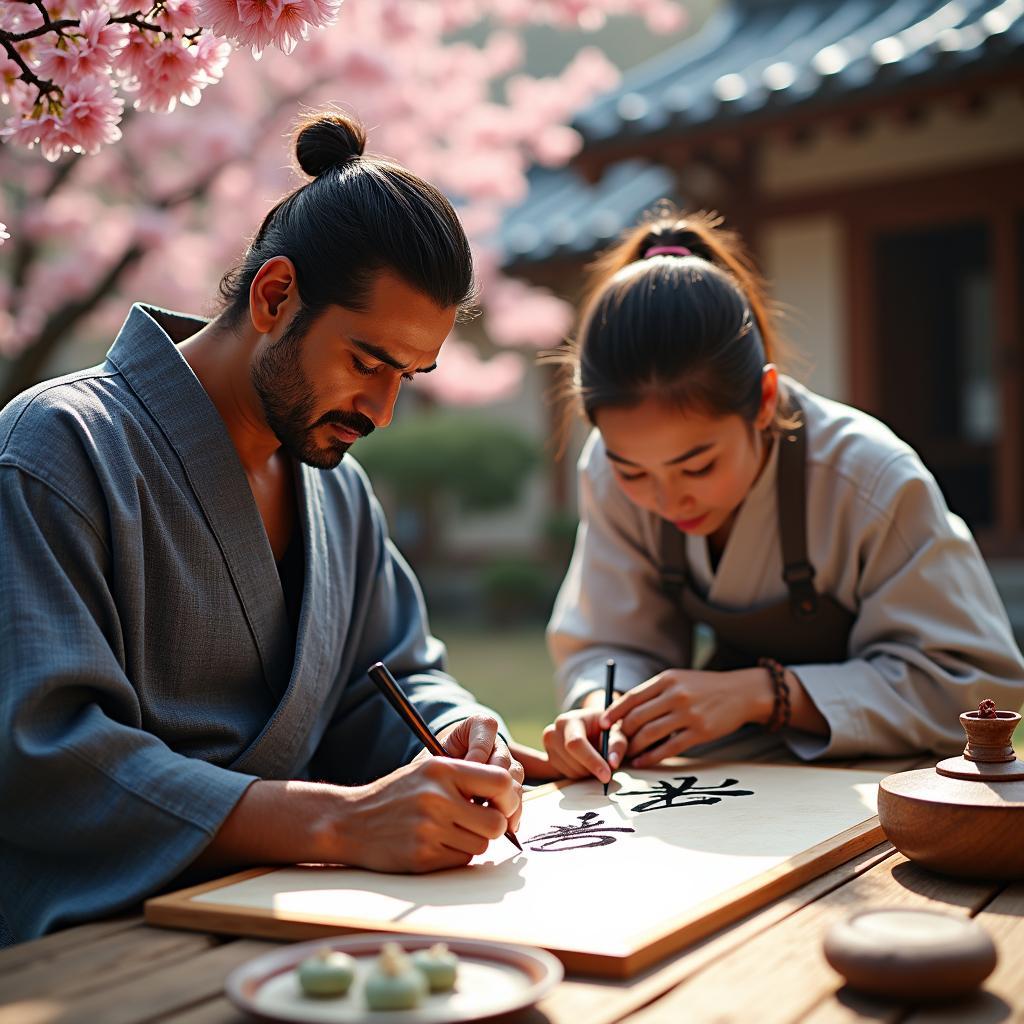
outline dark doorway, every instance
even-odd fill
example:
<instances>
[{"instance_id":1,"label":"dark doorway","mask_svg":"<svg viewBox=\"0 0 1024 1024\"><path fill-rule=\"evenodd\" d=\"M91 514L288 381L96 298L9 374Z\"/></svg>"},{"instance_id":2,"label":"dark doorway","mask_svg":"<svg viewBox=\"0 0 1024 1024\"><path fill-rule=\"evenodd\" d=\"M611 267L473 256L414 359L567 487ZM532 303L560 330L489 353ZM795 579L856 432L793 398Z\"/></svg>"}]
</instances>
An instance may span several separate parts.
<instances>
[{"instance_id":1,"label":"dark doorway","mask_svg":"<svg viewBox=\"0 0 1024 1024\"><path fill-rule=\"evenodd\" d=\"M995 371L995 297L988 228L981 222L876 235L874 258L878 301L875 331L881 417L918 452L935 475L951 508L963 517L974 531L993 527L996 516L995 462L999 428L999 384Z\"/></svg>"}]
</instances>

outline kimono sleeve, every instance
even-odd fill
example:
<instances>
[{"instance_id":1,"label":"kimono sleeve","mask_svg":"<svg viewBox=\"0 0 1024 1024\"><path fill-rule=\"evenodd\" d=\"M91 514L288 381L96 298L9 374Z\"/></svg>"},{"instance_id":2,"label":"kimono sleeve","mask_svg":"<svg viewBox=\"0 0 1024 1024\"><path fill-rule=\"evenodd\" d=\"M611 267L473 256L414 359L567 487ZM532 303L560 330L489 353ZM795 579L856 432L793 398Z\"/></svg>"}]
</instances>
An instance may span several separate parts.
<instances>
[{"instance_id":1,"label":"kimono sleeve","mask_svg":"<svg viewBox=\"0 0 1024 1024\"><path fill-rule=\"evenodd\" d=\"M124 672L118 612L109 581L114 570L101 530L67 497L33 474L11 464L0 465L0 681L0 914L14 940L30 939L55 928L121 910L141 900L178 875L205 847L254 778L175 753L145 729L138 694Z\"/></svg>"},{"instance_id":2,"label":"kimono sleeve","mask_svg":"<svg viewBox=\"0 0 1024 1024\"><path fill-rule=\"evenodd\" d=\"M578 706L588 693L604 688L605 664L610 657L617 661L616 686L623 690L639 684L663 669L689 667L691 627L682 610L662 588L660 574L645 536L639 510L623 495L613 480L599 436L592 433L579 462L579 526L570 565L559 592L547 630L549 650L556 665L556 677L564 709Z\"/></svg>"},{"instance_id":3,"label":"kimono sleeve","mask_svg":"<svg viewBox=\"0 0 1024 1024\"><path fill-rule=\"evenodd\" d=\"M936 482L914 455L905 455L892 462L864 506L859 537L854 538L851 556L860 560L856 618L849 640L849 660L839 664L793 666L793 670L829 724L832 735L824 739L791 733L787 741L801 758L909 754L926 750L952 754L962 749L964 740L958 714L976 707L982 698L993 698L1002 709L1016 710L1024 700L1024 664L993 581L966 525L948 510Z\"/></svg>"},{"instance_id":4,"label":"kimono sleeve","mask_svg":"<svg viewBox=\"0 0 1024 1024\"><path fill-rule=\"evenodd\" d=\"M357 563L358 586L355 601L359 611L350 634L352 649L345 662L351 667L342 698L310 767L314 775L342 783L359 783L379 778L409 762L423 747L365 674L376 661L383 661L433 733L477 713L497 718L500 733L508 740L510 733L498 713L482 704L446 672L447 651L443 643L431 634L423 594L414 573L389 537L385 515L360 467L348 459L355 524L353 558Z\"/></svg>"}]
</instances>

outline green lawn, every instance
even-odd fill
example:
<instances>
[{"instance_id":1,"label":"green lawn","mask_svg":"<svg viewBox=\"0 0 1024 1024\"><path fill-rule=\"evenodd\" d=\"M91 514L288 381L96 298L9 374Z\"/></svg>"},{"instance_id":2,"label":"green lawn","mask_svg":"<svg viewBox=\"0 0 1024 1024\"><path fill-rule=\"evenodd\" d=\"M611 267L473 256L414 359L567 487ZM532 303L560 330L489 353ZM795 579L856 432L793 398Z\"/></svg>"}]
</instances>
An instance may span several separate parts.
<instances>
[{"instance_id":1,"label":"green lawn","mask_svg":"<svg viewBox=\"0 0 1024 1024\"><path fill-rule=\"evenodd\" d=\"M536 747L542 746L541 735L543 728L555 717L556 705L552 666L547 654L542 625L522 625L485 629L448 620L431 622L433 632L446 643L449 653L449 668L453 675L485 704L493 708L503 716L516 739Z\"/></svg>"}]
</instances>

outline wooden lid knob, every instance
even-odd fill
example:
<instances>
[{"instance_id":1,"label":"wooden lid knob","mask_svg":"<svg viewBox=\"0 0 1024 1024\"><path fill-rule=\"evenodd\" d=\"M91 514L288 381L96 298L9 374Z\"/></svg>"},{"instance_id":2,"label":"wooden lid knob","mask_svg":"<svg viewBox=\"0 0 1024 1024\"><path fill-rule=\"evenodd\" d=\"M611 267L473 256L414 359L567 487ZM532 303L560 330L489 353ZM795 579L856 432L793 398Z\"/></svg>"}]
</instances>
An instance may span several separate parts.
<instances>
[{"instance_id":1,"label":"wooden lid knob","mask_svg":"<svg viewBox=\"0 0 1024 1024\"><path fill-rule=\"evenodd\" d=\"M967 736L967 743L962 757L970 761L990 763L1014 762L1016 755L1011 740L1012 735L1022 716L1017 712L994 711L985 716L979 711L962 713L959 717Z\"/></svg>"}]
</instances>

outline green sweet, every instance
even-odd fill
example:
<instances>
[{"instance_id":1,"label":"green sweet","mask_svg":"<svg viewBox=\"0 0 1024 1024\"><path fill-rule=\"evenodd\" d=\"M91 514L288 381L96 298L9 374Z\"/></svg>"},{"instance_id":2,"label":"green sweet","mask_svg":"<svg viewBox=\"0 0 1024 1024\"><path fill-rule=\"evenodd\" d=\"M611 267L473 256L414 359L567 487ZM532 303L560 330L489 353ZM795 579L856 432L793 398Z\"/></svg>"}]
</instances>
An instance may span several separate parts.
<instances>
[{"instance_id":1,"label":"green sweet","mask_svg":"<svg viewBox=\"0 0 1024 1024\"><path fill-rule=\"evenodd\" d=\"M355 960L347 954L325 947L312 956L301 962L297 971L300 987L307 996L319 998L339 997L345 995L352 983L356 972Z\"/></svg>"},{"instance_id":2,"label":"green sweet","mask_svg":"<svg viewBox=\"0 0 1024 1024\"><path fill-rule=\"evenodd\" d=\"M416 951L412 956L413 965L423 973L432 992L445 992L454 989L457 971L458 958L445 944L439 943L429 948Z\"/></svg>"},{"instance_id":3,"label":"green sweet","mask_svg":"<svg viewBox=\"0 0 1024 1024\"><path fill-rule=\"evenodd\" d=\"M379 959L366 977L364 992L368 1007L372 1010L403 1010L417 1008L428 994L428 984L424 976L412 964L408 957L396 943L387 943L383 946Z\"/></svg>"}]
</instances>

